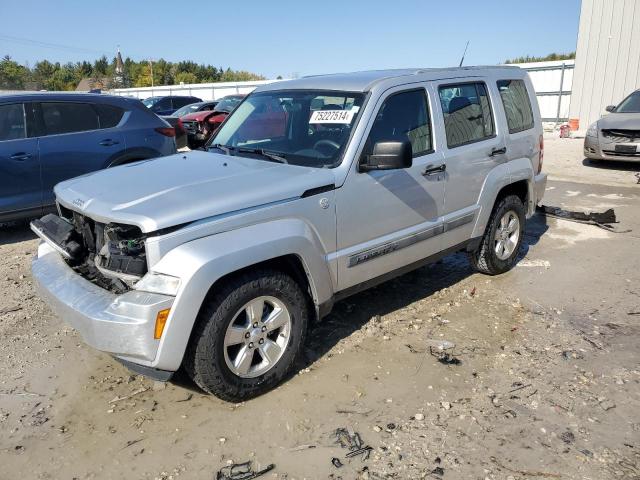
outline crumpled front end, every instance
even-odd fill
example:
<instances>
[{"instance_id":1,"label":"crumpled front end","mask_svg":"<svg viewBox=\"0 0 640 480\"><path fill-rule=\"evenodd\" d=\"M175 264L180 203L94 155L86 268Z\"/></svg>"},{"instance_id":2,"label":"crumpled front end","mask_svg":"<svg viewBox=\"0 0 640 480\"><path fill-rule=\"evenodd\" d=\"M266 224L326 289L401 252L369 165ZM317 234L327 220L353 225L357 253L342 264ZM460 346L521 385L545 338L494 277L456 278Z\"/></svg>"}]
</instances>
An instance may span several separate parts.
<instances>
[{"instance_id":1,"label":"crumpled front end","mask_svg":"<svg viewBox=\"0 0 640 480\"><path fill-rule=\"evenodd\" d=\"M80 333L86 343L95 348L137 363L151 364L155 358L160 340L155 337L155 327L159 312L166 311L172 307L175 297L167 295L131 290L123 294L115 294L82 277L69 266L60 253L47 243L43 242L39 246L37 254L32 263L32 274L40 295L61 319L69 324Z\"/></svg>"}]
</instances>

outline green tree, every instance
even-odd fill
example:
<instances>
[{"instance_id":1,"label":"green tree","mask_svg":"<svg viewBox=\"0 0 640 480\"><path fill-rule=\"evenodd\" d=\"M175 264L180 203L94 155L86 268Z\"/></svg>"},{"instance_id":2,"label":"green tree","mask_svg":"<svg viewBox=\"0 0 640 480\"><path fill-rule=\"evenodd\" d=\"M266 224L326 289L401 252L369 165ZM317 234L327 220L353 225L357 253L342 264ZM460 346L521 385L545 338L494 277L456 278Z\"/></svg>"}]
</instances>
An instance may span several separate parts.
<instances>
[{"instance_id":1,"label":"green tree","mask_svg":"<svg viewBox=\"0 0 640 480\"><path fill-rule=\"evenodd\" d=\"M505 64L531 63L536 62L549 61L564 60L575 59L575 52L571 52L569 53L551 53L545 56L532 56L528 55L505 60Z\"/></svg>"},{"instance_id":2,"label":"green tree","mask_svg":"<svg viewBox=\"0 0 640 480\"><path fill-rule=\"evenodd\" d=\"M26 82L29 76L29 70L25 67L12 60L10 56L6 55L0 61L0 89L14 89L16 90L23 89Z\"/></svg>"},{"instance_id":3,"label":"green tree","mask_svg":"<svg viewBox=\"0 0 640 480\"><path fill-rule=\"evenodd\" d=\"M187 84L198 83L197 78L195 74L190 72L180 72L176 74L175 78L175 82L178 84L183 83Z\"/></svg>"}]
</instances>

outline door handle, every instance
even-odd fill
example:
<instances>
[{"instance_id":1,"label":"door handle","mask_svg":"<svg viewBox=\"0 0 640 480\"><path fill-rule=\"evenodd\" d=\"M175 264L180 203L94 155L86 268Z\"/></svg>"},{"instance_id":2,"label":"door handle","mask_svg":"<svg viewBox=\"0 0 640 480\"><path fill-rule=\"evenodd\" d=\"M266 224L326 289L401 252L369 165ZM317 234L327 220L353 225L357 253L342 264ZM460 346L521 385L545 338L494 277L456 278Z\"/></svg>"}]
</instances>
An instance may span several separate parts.
<instances>
[{"instance_id":1,"label":"door handle","mask_svg":"<svg viewBox=\"0 0 640 480\"><path fill-rule=\"evenodd\" d=\"M111 139L106 139L98 143L102 146L112 146L118 144L119 144L119 142Z\"/></svg>"},{"instance_id":2,"label":"door handle","mask_svg":"<svg viewBox=\"0 0 640 480\"><path fill-rule=\"evenodd\" d=\"M19 152L10 156L9 158L13 160L20 161L24 161L30 159L32 155L28 153L24 152Z\"/></svg>"},{"instance_id":3,"label":"door handle","mask_svg":"<svg viewBox=\"0 0 640 480\"><path fill-rule=\"evenodd\" d=\"M429 165L426 167L422 174L424 176L429 176L434 175L445 172L446 170L446 164L442 164L437 166Z\"/></svg>"},{"instance_id":4,"label":"door handle","mask_svg":"<svg viewBox=\"0 0 640 480\"><path fill-rule=\"evenodd\" d=\"M503 147L499 149L494 148L489 155L491 157L504 154L507 152L507 148L505 147Z\"/></svg>"}]
</instances>

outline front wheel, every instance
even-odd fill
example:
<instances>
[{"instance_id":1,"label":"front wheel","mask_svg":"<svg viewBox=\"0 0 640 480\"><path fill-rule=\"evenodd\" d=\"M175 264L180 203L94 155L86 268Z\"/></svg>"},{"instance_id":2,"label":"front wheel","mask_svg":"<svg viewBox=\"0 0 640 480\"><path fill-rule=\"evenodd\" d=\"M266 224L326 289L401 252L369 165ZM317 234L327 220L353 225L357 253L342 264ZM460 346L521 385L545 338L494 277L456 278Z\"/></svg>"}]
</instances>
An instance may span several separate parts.
<instances>
[{"instance_id":1,"label":"front wheel","mask_svg":"<svg viewBox=\"0 0 640 480\"><path fill-rule=\"evenodd\" d=\"M515 265L522 242L526 218L523 204L519 197L512 194L501 199L495 206L488 223L480 245L475 251L468 253L472 266L479 272L491 275L501 274L509 270Z\"/></svg>"},{"instance_id":2,"label":"front wheel","mask_svg":"<svg viewBox=\"0 0 640 480\"><path fill-rule=\"evenodd\" d=\"M307 299L296 281L286 274L272 270L262 270L248 273L238 277L223 285L201 309L185 359L185 369L196 384L204 390L228 401L244 401L272 389L284 379L294 366L304 341L309 312Z\"/></svg>"}]
</instances>

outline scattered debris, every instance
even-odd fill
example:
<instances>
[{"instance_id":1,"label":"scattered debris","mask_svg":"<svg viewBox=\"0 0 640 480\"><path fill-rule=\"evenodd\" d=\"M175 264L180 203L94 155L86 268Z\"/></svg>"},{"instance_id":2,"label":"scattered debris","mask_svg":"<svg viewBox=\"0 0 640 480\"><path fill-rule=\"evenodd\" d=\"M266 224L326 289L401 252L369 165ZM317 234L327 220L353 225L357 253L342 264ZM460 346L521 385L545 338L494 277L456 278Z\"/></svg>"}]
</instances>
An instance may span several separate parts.
<instances>
[{"instance_id":1,"label":"scattered debris","mask_svg":"<svg viewBox=\"0 0 640 480\"><path fill-rule=\"evenodd\" d=\"M0 315L3 315L12 312L14 312L22 310L22 307L20 306L12 306L10 307L6 307L2 309L0 309Z\"/></svg>"},{"instance_id":2,"label":"scattered debris","mask_svg":"<svg viewBox=\"0 0 640 480\"><path fill-rule=\"evenodd\" d=\"M362 455L362 461L368 460L371 450L372 452L372 447L364 444L358 432L351 432L345 428L337 428L334 434L336 438L336 443L342 447L348 449L349 453L345 454L347 458L350 458Z\"/></svg>"},{"instance_id":3,"label":"scattered debris","mask_svg":"<svg viewBox=\"0 0 640 480\"><path fill-rule=\"evenodd\" d=\"M305 450L312 449L316 448L316 445L310 444L304 444L291 448L290 451L293 452L301 451Z\"/></svg>"},{"instance_id":4,"label":"scattered debris","mask_svg":"<svg viewBox=\"0 0 640 480\"><path fill-rule=\"evenodd\" d=\"M331 463L337 468L341 468L343 465L343 463L338 458L334 457L331 459Z\"/></svg>"},{"instance_id":5,"label":"scattered debris","mask_svg":"<svg viewBox=\"0 0 640 480\"><path fill-rule=\"evenodd\" d=\"M192 400L193 396L194 396L193 393L189 393L186 398L178 400L176 400L176 403L183 402L187 402L191 400Z\"/></svg>"},{"instance_id":6,"label":"scattered debris","mask_svg":"<svg viewBox=\"0 0 640 480\"><path fill-rule=\"evenodd\" d=\"M526 476L534 476L546 478L561 478L560 474L538 471L533 471L514 469L507 466L503 464L495 457L490 457L490 460L499 467L510 472L515 473Z\"/></svg>"},{"instance_id":7,"label":"scattered debris","mask_svg":"<svg viewBox=\"0 0 640 480\"><path fill-rule=\"evenodd\" d=\"M128 399L141 393L145 392L150 388L146 387L140 387L140 388L131 393L132 394L126 395L121 397L117 396L108 403L113 403L120 402L120 401Z\"/></svg>"},{"instance_id":8,"label":"scattered debris","mask_svg":"<svg viewBox=\"0 0 640 480\"><path fill-rule=\"evenodd\" d=\"M275 464L270 464L262 470L256 471L252 471L251 461L238 464L232 464L224 467L216 473L216 480L249 480L254 479L267 473L275 468Z\"/></svg>"},{"instance_id":9,"label":"scattered debris","mask_svg":"<svg viewBox=\"0 0 640 480\"><path fill-rule=\"evenodd\" d=\"M570 431L568 430L560 434L560 438L564 443L569 444L573 443L575 440L575 435Z\"/></svg>"},{"instance_id":10,"label":"scattered debris","mask_svg":"<svg viewBox=\"0 0 640 480\"><path fill-rule=\"evenodd\" d=\"M516 266L521 267L541 267L547 269L551 267L551 263L547 260L529 259L521 259L516 265Z\"/></svg>"},{"instance_id":11,"label":"scattered debris","mask_svg":"<svg viewBox=\"0 0 640 480\"><path fill-rule=\"evenodd\" d=\"M123 450L144 440L144 438L139 438L141 439L131 440L127 441L125 446L124 446L120 449Z\"/></svg>"},{"instance_id":12,"label":"scattered debris","mask_svg":"<svg viewBox=\"0 0 640 480\"><path fill-rule=\"evenodd\" d=\"M433 356L437 358L439 362L448 365L457 365L461 364L461 360L452 352L455 348L455 344L451 342L444 340L439 341L431 341L432 345L429 345L429 353Z\"/></svg>"}]
</instances>

